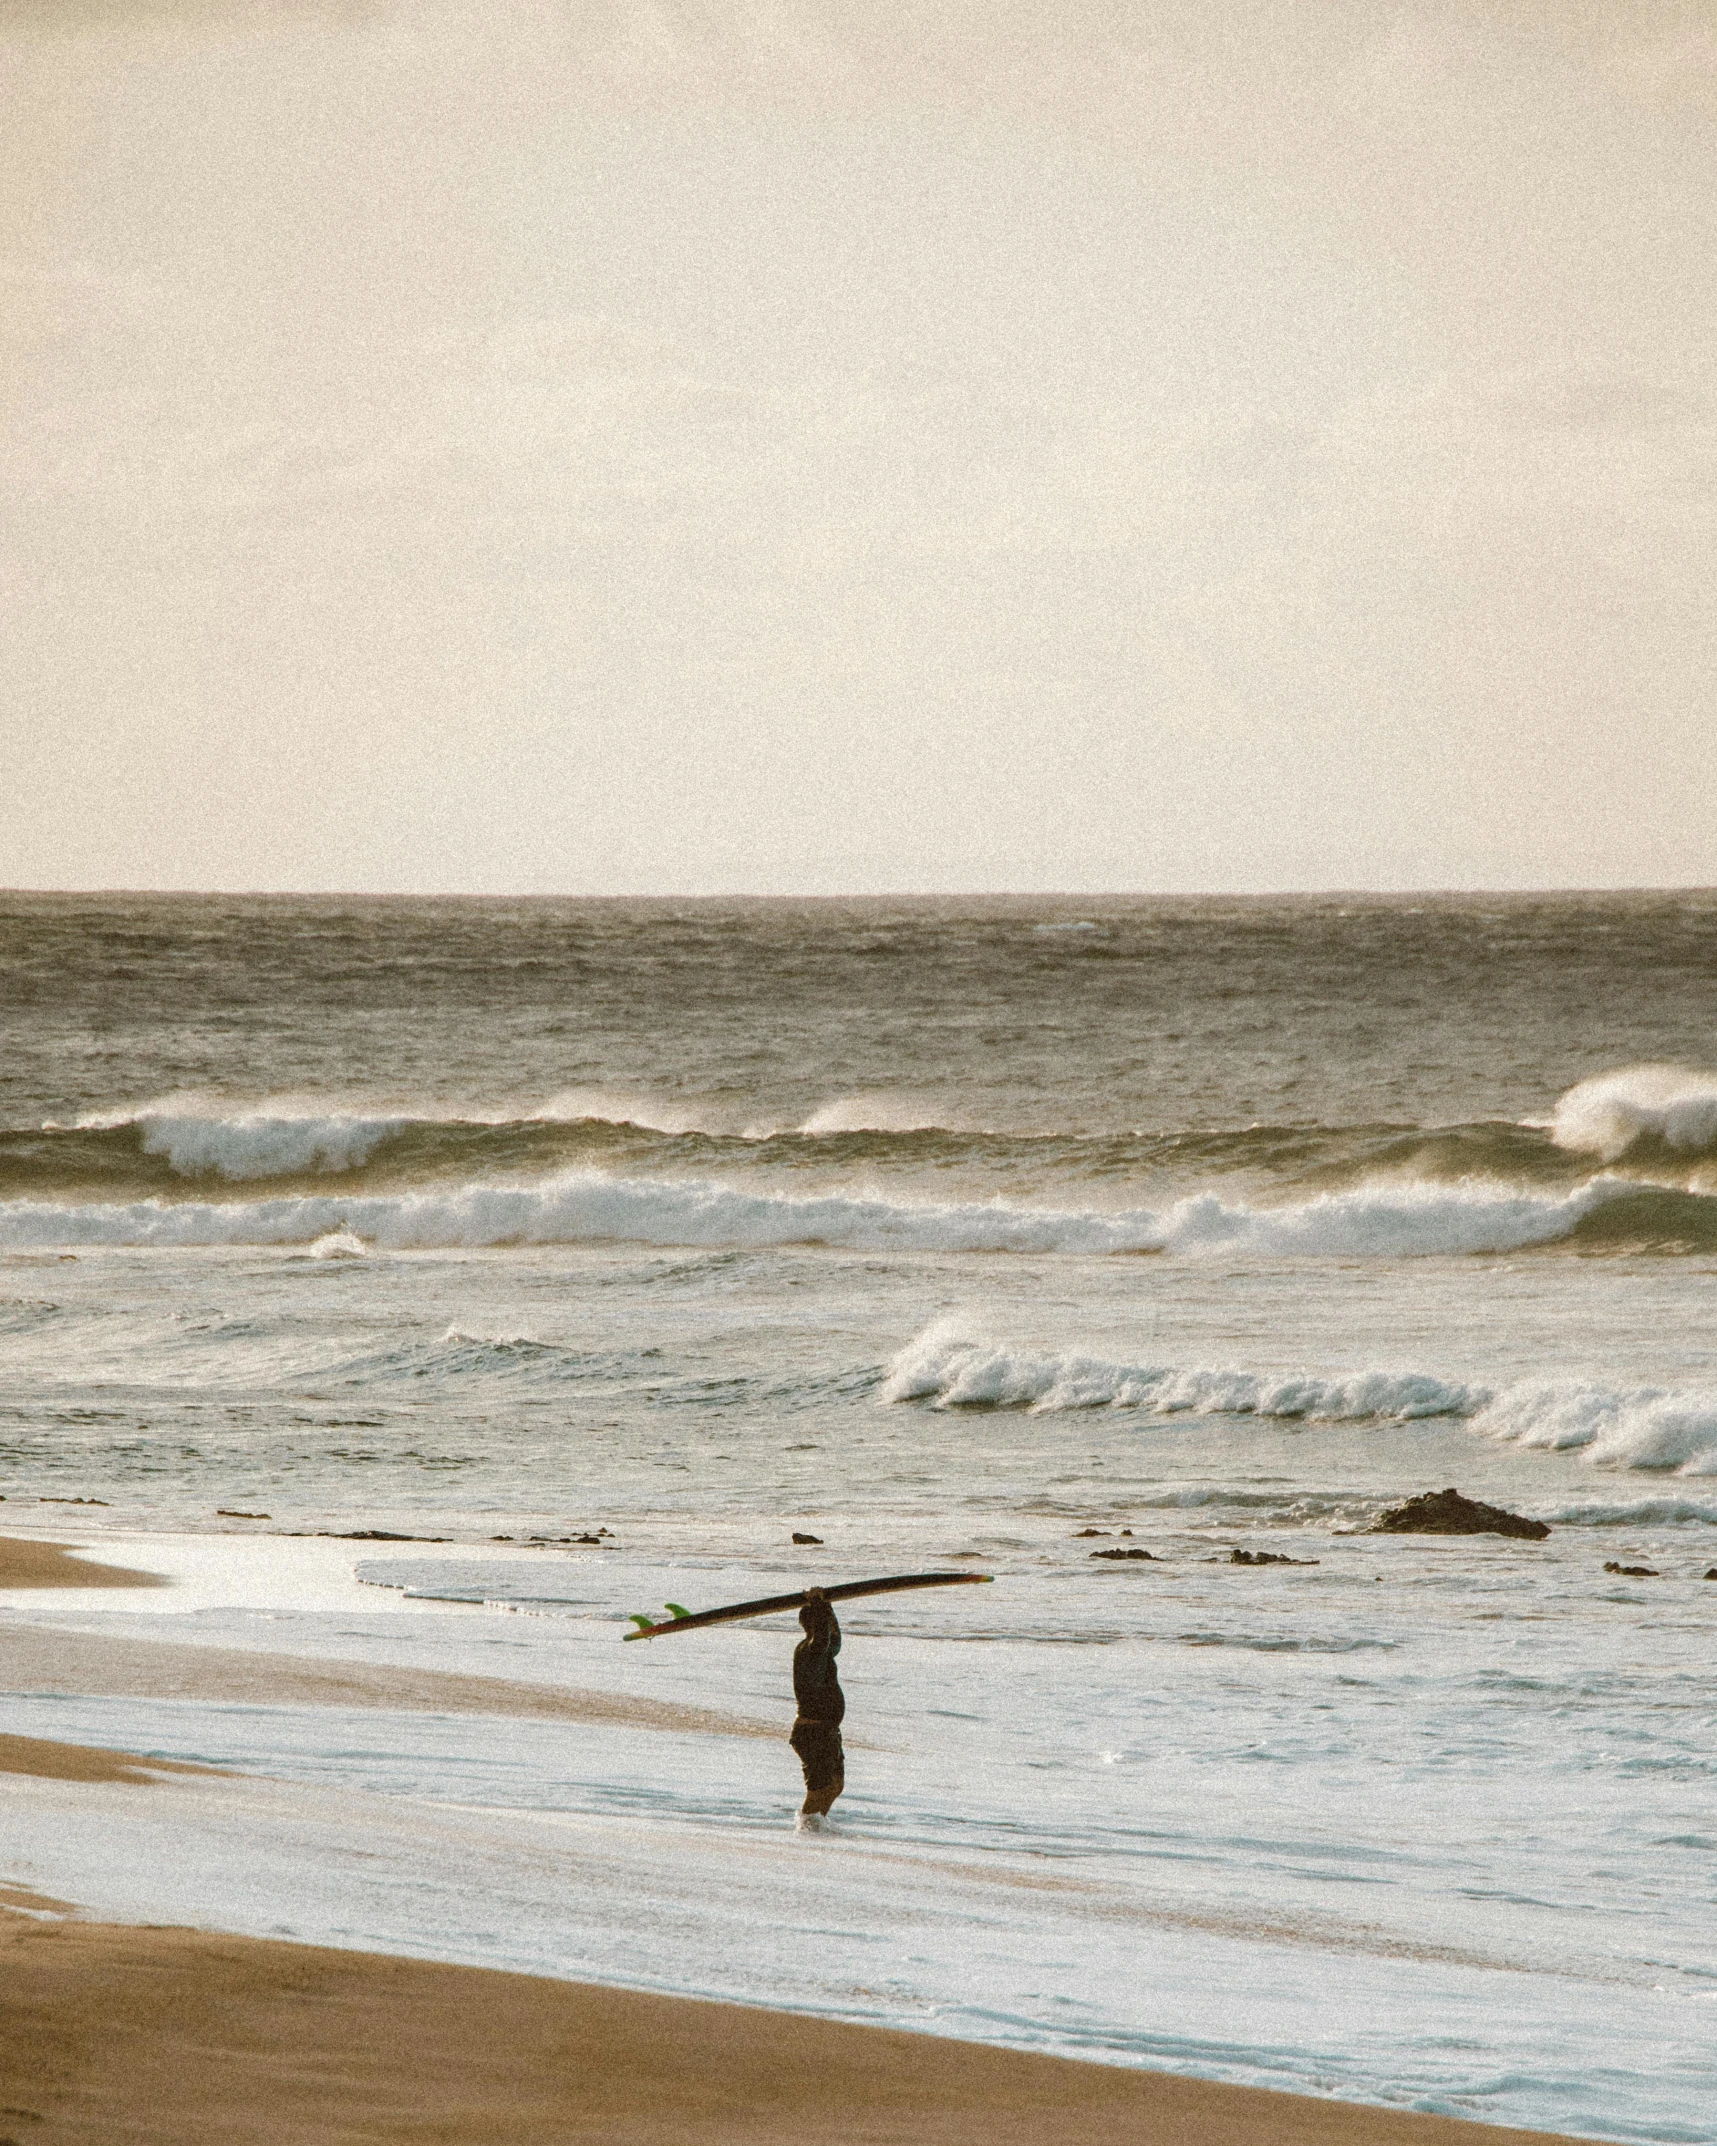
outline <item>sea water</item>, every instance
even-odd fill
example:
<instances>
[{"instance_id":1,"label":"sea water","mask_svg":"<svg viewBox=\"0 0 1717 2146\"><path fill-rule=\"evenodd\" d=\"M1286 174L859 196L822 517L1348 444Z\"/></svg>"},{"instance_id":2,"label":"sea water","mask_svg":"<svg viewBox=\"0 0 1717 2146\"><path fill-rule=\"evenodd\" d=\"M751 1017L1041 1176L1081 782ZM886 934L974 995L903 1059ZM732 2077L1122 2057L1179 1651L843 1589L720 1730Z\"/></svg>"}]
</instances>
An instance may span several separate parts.
<instances>
[{"instance_id":1,"label":"sea water","mask_svg":"<svg viewBox=\"0 0 1717 2146\"><path fill-rule=\"evenodd\" d=\"M246 1530L341 1558L342 1608L215 1594L65 1600L61 1621L304 1651L408 1659L782 1712L793 1623L620 1647L626 1614L921 1566L994 1573L995 1584L859 1607L847 1618L852 1782L831 1834L794 1840L792 1757L775 1746L446 1721L404 1728L98 1702L14 1699L14 1725L233 1761L436 1828L447 1881L351 1920L347 1861L289 1859L262 1926L769 2002L1629 2139L1709 2139L1717 2018L1717 1329L1717 896L647 903L8 897L0 914L6 1009L0 1095L0 1523L220 1540ZM517 1904L499 1951L447 1839L446 1806L578 1833L587 1912ZM1367 1535L1391 1502L1448 1484L1550 1523L1545 1544ZM655 1944L623 1912L646 1869L686 1874ZM368 1528L445 1545L315 1543Z\"/></svg>"}]
</instances>

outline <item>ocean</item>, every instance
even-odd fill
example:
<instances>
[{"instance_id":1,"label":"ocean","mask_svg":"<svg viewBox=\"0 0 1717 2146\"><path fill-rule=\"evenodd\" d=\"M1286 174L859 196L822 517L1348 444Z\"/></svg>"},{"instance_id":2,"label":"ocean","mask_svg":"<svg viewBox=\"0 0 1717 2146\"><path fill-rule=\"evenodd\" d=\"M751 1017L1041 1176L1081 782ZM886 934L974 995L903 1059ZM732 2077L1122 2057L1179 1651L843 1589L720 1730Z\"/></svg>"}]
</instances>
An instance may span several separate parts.
<instances>
[{"instance_id":1,"label":"ocean","mask_svg":"<svg viewBox=\"0 0 1717 2146\"><path fill-rule=\"evenodd\" d=\"M297 1727L186 1716L168 1755L251 1755L283 1778L629 1829L620 1900L648 1868L694 1872L653 1953L520 1906L498 1953L471 1918L285 1920L309 1933L737 1997L1625 2140L1709 2140L1717 2001L1717 895L562 901L12 895L0 900L0 1525L174 1539L194 1565L245 1532L345 1559L349 1596L197 1597L194 1613L80 1608L85 1624L350 1654L416 1632L417 1656L765 1709L786 1679L786 1627L619 1648L627 1613L932 1564L994 1573L995 1585L864 1606L845 1621L854 1756L834 1831L794 1844L795 1766L768 1742L666 1764L637 1742L518 1746L479 1780L446 1740L310 1751ZM1366 1535L1391 1502L1448 1484L1549 1523L1546 1543ZM706 1874L742 1844L817 1862L820 1905L761 1907L721 1914ZM109 1741L145 1732L113 1702L14 1699L10 1716ZM885 1971L852 1963L910 1927ZM436 1544L321 1542L368 1529Z\"/></svg>"}]
</instances>

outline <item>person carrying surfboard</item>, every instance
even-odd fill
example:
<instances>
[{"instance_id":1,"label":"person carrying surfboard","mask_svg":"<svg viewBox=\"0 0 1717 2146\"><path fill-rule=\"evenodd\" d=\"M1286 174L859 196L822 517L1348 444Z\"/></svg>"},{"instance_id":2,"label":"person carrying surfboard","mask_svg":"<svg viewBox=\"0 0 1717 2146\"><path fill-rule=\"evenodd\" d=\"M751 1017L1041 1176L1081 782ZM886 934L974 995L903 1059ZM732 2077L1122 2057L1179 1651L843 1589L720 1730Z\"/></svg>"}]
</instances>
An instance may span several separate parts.
<instances>
[{"instance_id":1,"label":"person carrying surfboard","mask_svg":"<svg viewBox=\"0 0 1717 2146\"><path fill-rule=\"evenodd\" d=\"M816 1830L844 1788L844 1755L840 1730L846 1702L835 1669L841 1645L841 1631L833 1607L822 1588L809 1589L798 1617L806 1636L796 1646L793 1659L793 1680L797 1714L788 1739L802 1766L806 1793L798 1818L802 1830Z\"/></svg>"},{"instance_id":2,"label":"person carrying surfboard","mask_svg":"<svg viewBox=\"0 0 1717 2146\"><path fill-rule=\"evenodd\" d=\"M896 1593L907 1590L989 1583L990 1574L941 1572L897 1576L818 1587L694 1613L670 1601L666 1620L635 1612L628 1620L637 1628L621 1636L631 1642L797 1609L805 1636L795 1648L793 1670L796 1716L788 1739L802 1766L806 1792L797 1820L802 1831L816 1830L844 1788L844 1755L840 1730L846 1707L834 1664L841 1647L841 1631L832 1606L834 1601Z\"/></svg>"}]
</instances>

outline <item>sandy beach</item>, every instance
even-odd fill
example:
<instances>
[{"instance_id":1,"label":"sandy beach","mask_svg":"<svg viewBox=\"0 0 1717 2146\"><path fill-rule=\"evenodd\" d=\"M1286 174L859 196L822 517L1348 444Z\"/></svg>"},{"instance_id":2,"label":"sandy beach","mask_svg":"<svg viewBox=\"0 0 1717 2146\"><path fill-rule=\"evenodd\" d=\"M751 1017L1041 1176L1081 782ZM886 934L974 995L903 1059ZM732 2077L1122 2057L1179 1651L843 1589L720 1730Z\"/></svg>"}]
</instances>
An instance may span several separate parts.
<instances>
[{"instance_id":1,"label":"sandy beach","mask_svg":"<svg viewBox=\"0 0 1717 2146\"><path fill-rule=\"evenodd\" d=\"M1003 2146L1099 2128L1107 2138L1292 2146L1430 2146L1551 2136L795 2015L458 1965L179 1928L91 1922L68 1900L9 1881L0 1885L0 2140L22 2128L42 2146L201 2141L271 2146L300 2141L598 2141L637 2146L691 2139L717 2146L767 2146L812 2135L840 2146L937 2139L939 2146ZM706 1709L545 1692L522 1683L352 1663L319 1665L248 1651L70 1631L13 1621L5 1630L6 1687L150 1700L505 1714L729 1736L773 1733ZM0 1733L0 1777L125 1798L179 1781L231 1779L226 1769L80 1742ZM158 1588L163 1576L99 1562L65 1544L0 1536L0 1583L11 1589Z\"/></svg>"},{"instance_id":2,"label":"sandy beach","mask_svg":"<svg viewBox=\"0 0 1717 2146\"><path fill-rule=\"evenodd\" d=\"M1553 2136L1371 2109L766 2012L459 1967L170 1929L138 1929L39 1919L18 1894L0 1923L0 2119L42 2146L296 2146L327 2142L622 2146L790 2146L811 2137L835 2146L1029 2146L1088 2134L1150 2146L1527 2146Z\"/></svg>"},{"instance_id":3,"label":"sandy beach","mask_svg":"<svg viewBox=\"0 0 1717 2146\"><path fill-rule=\"evenodd\" d=\"M58 1542L7 1536L0 1536L0 1589L158 1588L166 1584L160 1576L106 1564L91 1558L74 1555L70 1547Z\"/></svg>"},{"instance_id":4,"label":"sandy beach","mask_svg":"<svg viewBox=\"0 0 1717 2146\"><path fill-rule=\"evenodd\" d=\"M0 2146L1299 2146L1717 2146L1717 792L1710 589L1717 580L1717 0L900 6L829 0L18 0L0 7L0 587Z\"/></svg>"}]
</instances>

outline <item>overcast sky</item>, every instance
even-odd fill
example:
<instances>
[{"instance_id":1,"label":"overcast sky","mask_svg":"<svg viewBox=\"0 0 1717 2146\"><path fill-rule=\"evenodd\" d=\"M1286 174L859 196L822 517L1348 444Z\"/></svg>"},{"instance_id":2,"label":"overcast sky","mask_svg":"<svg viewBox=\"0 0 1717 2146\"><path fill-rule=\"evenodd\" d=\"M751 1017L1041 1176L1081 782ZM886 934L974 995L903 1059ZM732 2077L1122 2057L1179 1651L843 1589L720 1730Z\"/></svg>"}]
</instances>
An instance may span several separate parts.
<instances>
[{"instance_id":1,"label":"overcast sky","mask_svg":"<svg viewBox=\"0 0 1717 2146\"><path fill-rule=\"evenodd\" d=\"M0 0L0 575L0 885L581 893L1522 886L1717 883L1717 3L1003 0L482 0L245 1Z\"/></svg>"}]
</instances>

